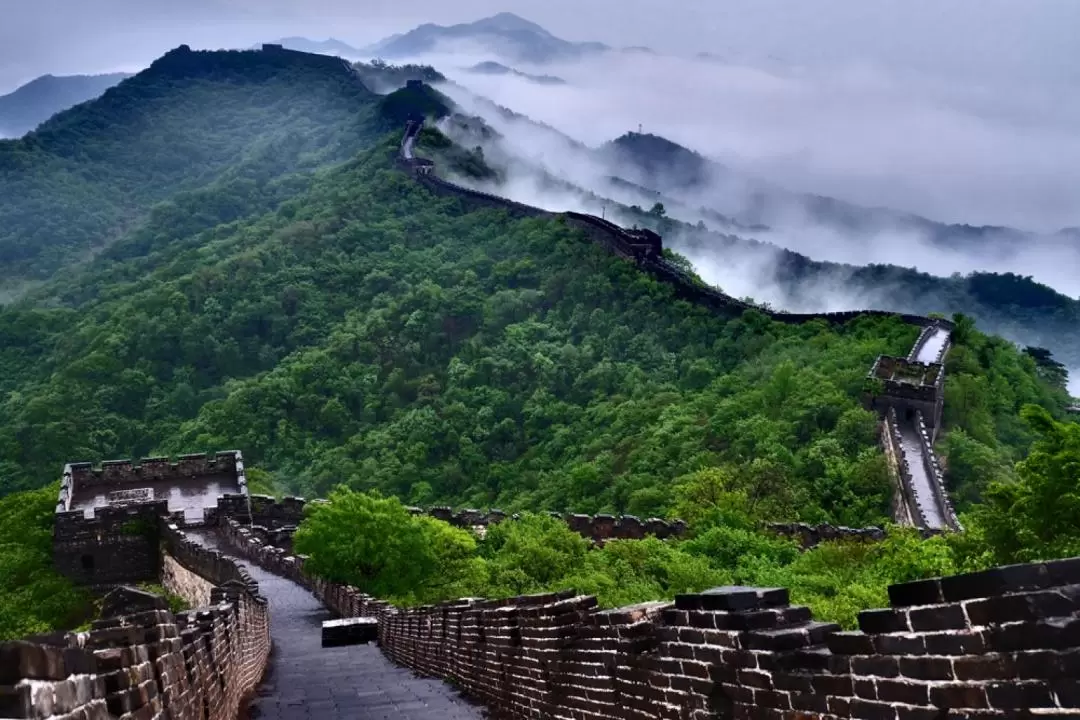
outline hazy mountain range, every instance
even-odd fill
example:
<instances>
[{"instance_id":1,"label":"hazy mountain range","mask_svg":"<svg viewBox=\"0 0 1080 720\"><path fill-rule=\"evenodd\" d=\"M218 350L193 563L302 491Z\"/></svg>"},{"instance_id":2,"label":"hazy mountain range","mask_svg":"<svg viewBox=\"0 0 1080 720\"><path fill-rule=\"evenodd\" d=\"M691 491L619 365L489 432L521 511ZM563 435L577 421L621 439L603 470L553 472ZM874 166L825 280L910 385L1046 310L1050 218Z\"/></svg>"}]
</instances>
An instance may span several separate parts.
<instances>
[{"instance_id":1,"label":"hazy mountain range","mask_svg":"<svg viewBox=\"0 0 1080 720\"><path fill-rule=\"evenodd\" d=\"M55 114L70 107L95 98L130 75L125 73L61 76L45 75L25 84L8 94L0 97L0 137L19 137L34 129Z\"/></svg>"},{"instance_id":2,"label":"hazy mountain range","mask_svg":"<svg viewBox=\"0 0 1080 720\"><path fill-rule=\"evenodd\" d=\"M546 85L559 85L566 84L565 80L559 77L545 74L539 75L522 72L494 61L486 61L477 64L469 68L470 72L478 74L493 75L508 75L524 79L533 82Z\"/></svg>"},{"instance_id":3,"label":"hazy mountain range","mask_svg":"<svg viewBox=\"0 0 1080 720\"><path fill-rule=\"evenodd\" d=\"M585 55L610 50L609 46L598 42L572 42L556 37L540 26L507 11L474 22L445 26L427 23L401 34L393 35L364 49L367 55L389 59L412 57L432 52L454 43L467 43L471 46L491 52L510 60L537 64L578 59Z\"/></svg>"},{"instance_id":4,"label":"hazy mountain range","mask_svg":"<svg viewBox=\"0 0 1080 720\"><path fill-rule=\"evenodd\" d=\"M319 54L336 55L351 58L361 58L366 55L363 51L335 38L329 38L325 40L314 40L303 37L296 36L279 39L275 42L289 49L304 52Z\"/></svg>"}]
</instances>

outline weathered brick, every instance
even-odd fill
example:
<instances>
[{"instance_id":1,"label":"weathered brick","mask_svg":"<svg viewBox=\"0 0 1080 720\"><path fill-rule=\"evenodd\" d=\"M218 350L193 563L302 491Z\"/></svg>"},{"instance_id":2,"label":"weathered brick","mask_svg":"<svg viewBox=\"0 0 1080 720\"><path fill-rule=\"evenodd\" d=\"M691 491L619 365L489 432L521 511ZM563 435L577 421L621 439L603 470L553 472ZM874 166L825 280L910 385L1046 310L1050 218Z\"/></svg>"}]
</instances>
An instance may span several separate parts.
<instances>
[{"instance_id":1,"label":"weathered brick","mask_svg":"<svg viewBox=\"0 0 1080 720\"><path fill-rule=\"evenodd\" d=\"M894 703L903 703L911 705L926 705L929 701L929 690L927 685L907 680L879 679L877 683L877 694L879 700Z\"/></svg>"},{"instance_id":2,"label":"weathered brick","mask_svg":"<svg viewBox=\"0 0 1080 720\"><path fill-rule=\"evenodd\" d=\"M928 657L907 657L899 658L899 666L901 674L906 677L924 680L954 680L954 675L951 661L947 659L927 656Z\"/></svg>"},{"instance_id":3,"label":"weathered brick","mask_svg":"<svg viewBox=\"0 0 1080 720\"><path fill-rule=\"evenodd\" d=\"M938 684L930 687L930 702L937 707L946 708L984 708L988 706L986 690L982 685L978 685L955 683L957 684Z\"/></svg>"},{"instance_id":4,"label":"weathered brick","mask_svg":"<svg viewBox=\"0 0 1080 720\"><path fill-rule=\"evenodd\" d=\"M878 634L910 631L907 612L902 610L889 609L865 610L858 614L859 629L868 634Z\"/></svg>"}]
</instances>

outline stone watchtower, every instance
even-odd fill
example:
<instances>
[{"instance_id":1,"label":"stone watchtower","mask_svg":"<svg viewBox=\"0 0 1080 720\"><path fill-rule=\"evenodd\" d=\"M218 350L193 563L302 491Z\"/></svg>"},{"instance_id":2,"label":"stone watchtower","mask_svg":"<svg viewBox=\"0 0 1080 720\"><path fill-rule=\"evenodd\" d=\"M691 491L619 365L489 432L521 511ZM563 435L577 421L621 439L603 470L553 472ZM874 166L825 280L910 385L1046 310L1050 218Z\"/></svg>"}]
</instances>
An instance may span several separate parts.
<instances>
[{"instance_id":1,"label":"stone watchtower","mask_svg":"<svg viewBox=\"0 0 1080 720\"><path fill-rule=\"evenodd\" d=\"M65 468L54 520L53 546L54 564L58 571L77 583L89 585L105 585L157 580L160 568L160 530L162 518L167 518L181 526L191 527L215 523L219 497L228 494L248 500L248 493L241 452L227 451L209 455L186 455L173 462L166 458L147 458L138 463L128 460L104 462L97 470L89 463L69 463Z\"/></svg>"},{"instance_id":2,"label":"stone watchtower","mask_svg":"<svg viewBox=\"0 0 1080 720\"><path fill-rule=\"evenodd\" d=\"M928 429L935 433L940 424L944 397L944 367L942 363L924 363L906 358L882 355L878 357L868 376L864 387L863 402L865 407L883 414L891 408L895 409L899 420L905 422L914 420L915 412L921 412Z\"/></svg>"}]
</instances>

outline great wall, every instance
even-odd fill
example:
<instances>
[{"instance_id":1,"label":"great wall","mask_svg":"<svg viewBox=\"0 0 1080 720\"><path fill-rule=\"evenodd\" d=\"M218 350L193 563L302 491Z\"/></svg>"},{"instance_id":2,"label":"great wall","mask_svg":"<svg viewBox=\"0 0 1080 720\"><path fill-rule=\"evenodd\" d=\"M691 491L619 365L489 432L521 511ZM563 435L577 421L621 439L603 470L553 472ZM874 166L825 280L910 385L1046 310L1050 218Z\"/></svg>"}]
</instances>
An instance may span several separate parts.
<instances>
[{"instance_id":1,"label":"great wall","mask_svg":"<svg viewBox=\"0 0 1080 720\"><path fill-rule=\"evenodd\" d=\"M933 449L941 417L944 397L944 359L950 347L951 321L901 314L903 321L923 328L907 358L879 357L867 376L871 390L864 394L864 405L881 413L881 441L895 481L894 521L930 531L962 530L949 499L939 461ZM407 121L398 158L403 169L435 194L459 198L471 209L500 209L516 217L540 217L560 220L582 231L587 238L617 255L633 262L643 271L672 287L678 297L723 313L737 313L754 310L780 322L795 324L818 320L830 323L843 323L864 315L889 316L896 314L879 311L855 311L824 313L791 313L759 307L727 295L694 279L663 256L662 238L650 229L625 229L605 219L577 212L555 213L461 186L439 177L433 160L415 156L415 143L424 121L421 117ZM408 87L415 91L423 84L411 80Z\"/></svg>"},{"instance_id":2,"label":"great wall","mask_svg":"<svg viewBox=\"0 0 1080 720\"><path fill-rule=\"evenodd\" d=\"M68 465L57 509L58 567L79 582L112 589L103 597L102 616L87 632L62 633L0 644L0 717L60 720L282 718L520 719L615 720L738 718L857 718L861 719L1063 717L1080 715L1080 558L1013 566L889 587L890 608L861 611L855 631L816 621L781 588L725 587L617 609L599 609L594 597L565 592L492 600L474 598L404 609L308 573L307 558L279 545L302 513L302 500L255 497L247 493L242 456L234 451L164 460ZM196 608L175 614L155 595L124 586L153 578ZM502 515L462 512L449 515L458 524L507 521ZM592 517L582 530L618 526ZM80 500L105 494L106 503L83 506ZM66 523L79 526L78 536L60 531Z\"/></svg>"},{"instance_id":3,"label":"great wall","mask_svg":"<svg viewBox=\"0 0 1080 720\"><path fill-rule=\"evenodd\" d=\"M103 594L100 617L89 629L0 643L0 717L64 720L224 720L237 717L310 718L645 720L856 718L871 720L1080 716L1080 558L1014 566L890 586L890 608L863 610L855 632L816 621L781 588L724 587L619 609L600 610L594 597L565 592L493 600L470 598L419 608L401 608L308 573L306 557L292 553L292 537L307 502L250 495L239 450L200 455L65 466L54 521L54 562L60 573ZM882 445L897 474L897 519L929 533L959 528L932 448L941 422L945 356L952 326L946 321L904 316L924 329L907 358L879 357L869 374L864 404L882 416ZM411 155L419 124L409 124L400 160L430 190L521 215L558 217L675 288L680 296L729 313L752 307L700 284L663 259L661 237L577 213L550 213L454 185L435 176L433 163ZM613 538L672 537L686 529L677 521L569 514L561 516L575 531L599 544ZM881 539L885 530L771 525L807 547L834 538ZM499 511L414 509L463 527L482 528L511 519ZM782 322L844 322L863 313L790 314L757 309ZM163 598L130 585L156 581L194 608L173 613ZM378 646L356 645L371 629ZM337 632L338 643L319 642Z\"/></svg>"}]
</instances>

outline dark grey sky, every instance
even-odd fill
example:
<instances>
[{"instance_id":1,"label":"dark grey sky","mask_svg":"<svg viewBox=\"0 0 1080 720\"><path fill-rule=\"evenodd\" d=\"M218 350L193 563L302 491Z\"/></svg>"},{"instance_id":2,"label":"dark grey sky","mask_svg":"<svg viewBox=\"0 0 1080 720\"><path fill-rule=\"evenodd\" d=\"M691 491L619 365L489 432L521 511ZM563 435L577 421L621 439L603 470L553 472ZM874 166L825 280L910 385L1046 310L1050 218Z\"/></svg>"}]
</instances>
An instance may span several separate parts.
<instances>
[{"instance_id":1,"label":"dark grey sky","mask_svg":"<svg viewBox=\"0 0 1080 720\"><path fill-rule=\"evenodd\" d=\"M1080 23L1080 2L1069 0L689 0L673 3L668 0L456 0L452 2L377 0L0 0L0 92L41 74L100 71L143 64L170 47L185 42L197 46L242 46L284 34L331 35L361 44L429 20L444 24L471 20L502 10L516 12L569 39L594 39L621 45L649 45L661 50L773 55L796 60L868 58L888 64L903 62L951 72L1064 77L1080 68L1080 51L1075 40Z\"/></svg>"}]
</instances>

